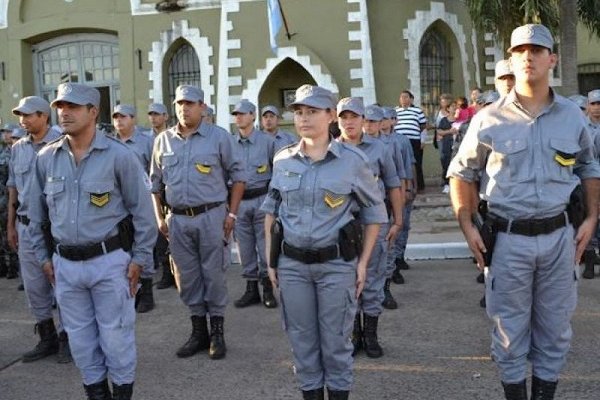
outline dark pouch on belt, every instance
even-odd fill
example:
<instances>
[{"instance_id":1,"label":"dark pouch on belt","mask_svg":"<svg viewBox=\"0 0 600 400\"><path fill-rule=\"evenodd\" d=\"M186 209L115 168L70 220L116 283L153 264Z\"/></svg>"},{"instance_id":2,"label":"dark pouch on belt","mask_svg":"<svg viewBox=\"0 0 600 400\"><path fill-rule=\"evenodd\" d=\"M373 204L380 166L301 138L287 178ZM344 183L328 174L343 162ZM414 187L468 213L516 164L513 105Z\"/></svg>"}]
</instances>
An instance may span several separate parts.
<instances>
[{"instance_id":1,"label":"dark pouch on belt","mask_svg":"<svg viewBox=\"0 0 600 400\"><path fill-rule=\"evenodd\" d=\"M577 185L575 189L571 193L569 202L566 209L568 214L569 220L573 225L577 229L583 222L587 215L586 211L585 196L582 185Z\"/></svg>"},{"instance_id":2,"label":"dark pouch on belt","mask_svg":"<svg viewBox=\"0 0 600 400\"><path fill-rule=\"evenodd\" d=\"M496 230L493 225L492 221L488 218L484 219L479 212L473 215L473 223L477 229L480 235L484 245L486 249L486 253L483 253L484 260L485 266L490 267L497 234Z\"/></svg>"},{"instance_id":3,"label":"dark pouch on belt","mask_svg":"<svg viewBox=\"0 0 600 400\"><path fill-rule=\"evenodd\" d=\"M118 233L121 243L122 248L126 251L131 251L134 239L134 226L132 220L132 216L130 215L118 222Z\"/></svg>"},{"instance_id":4,"label":"dark pouch on belt","mask_svg":"<svg viewBox=\"0 0 600 400\"><path fill-rule=\"evenodd\" d=\"M362 249L362 227L360 223L357 219L353 219L341 228L339 232L339 247L342 258L346 261L350 261L359 256Z\"/></svg>"},{"instance_id":5,"label":"dark pouch on belt","mask_svg":"<svg viewBox=\"0 0 600 400\"><path fill-rule=\"evenodd\" d=\"M283 240L283 227L281 222L279 219L275 219L272 224L270 228L271 238L270 245L269 262L269 266L274 269L278 267L278 262L281 251Z\"/></svg>"}]
</instances>

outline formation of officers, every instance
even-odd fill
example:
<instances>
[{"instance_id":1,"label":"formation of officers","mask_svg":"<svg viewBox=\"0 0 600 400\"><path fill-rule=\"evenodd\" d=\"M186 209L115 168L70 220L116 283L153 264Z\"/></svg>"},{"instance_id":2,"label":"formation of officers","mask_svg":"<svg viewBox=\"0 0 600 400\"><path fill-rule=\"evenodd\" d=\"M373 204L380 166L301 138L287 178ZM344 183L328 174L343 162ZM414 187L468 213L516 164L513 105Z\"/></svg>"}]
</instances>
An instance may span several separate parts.
<instances>
[{"instance_id":1,"label":"formation of officers","mask_svg":"<svg viewBox=\"0 0 600 400\"><path fill-rule=\"evenodd\" d=\"M24 287L41 341L22 358L26 363L58 352L61 363L73 359L80 371L88 399L131 399L136 368L135 313L153 309L152 278L157 267L164 268L160 287L169 287L174 281L191 317L191 335L175 352L182 359L206 350L211 360L226 357L224 314L229 298L225 279L232 240L237 240L246 290L233 304L241 308L262 302L267 309L281 306L283 322L292 348L295 369L303 399L348 399L353 380L352 357L362 350L372 359L384 355L378 340L378 322L384 308L398 308L390 290L390 282L401 283L411 204L416 190L414 145L401 129L421 131L424 123L407 90L402 93L398 109L363 104L361 98L336 99L329 90L306 84L297 89L292 108L297 136L279 129L279 109L268 105L259 112L263 130L256 130L257 106L243 99L231 111L237 128L233 135L212 123L212 110L206 106L202 89L187 85L178 86L175 96L176 125L168 129L166 106L152 103L148 111L152 132L136 129L136 108L122 103L113 109L114 137L96 129L101 94L94 88L76 83L61 84L52 105L38 97L24 97L13 111L28 134L14 144L10 158L8 224L11 243L18 248ZM548 87L548 72L556 62L551 34L542 25L527 25L514 30L509 51L515 87L474 117L448 169L452 199L464 235L480 266L488 266L486 281L487 311L495 324L492 347L507 399L526 399L527 359L533 371L532 399L552 399L571 339L570 319L576 303L576 265L596 227L600 169L594 157L594 141L578 108ZM479 198L487 201L488 218L497 236L491 264L483 260L488 249L472 223ZM566 211L580 182L587 211L575 229L573 213ZM51 106L57 110L62 134L49 127ZM590 102L600 104L600 92L592 92ZM339 137L329 133L337 121ZM278 303L273 288L281 290ZM59 312L52 311L55 296Z\"/></svg>"}]
</instances>

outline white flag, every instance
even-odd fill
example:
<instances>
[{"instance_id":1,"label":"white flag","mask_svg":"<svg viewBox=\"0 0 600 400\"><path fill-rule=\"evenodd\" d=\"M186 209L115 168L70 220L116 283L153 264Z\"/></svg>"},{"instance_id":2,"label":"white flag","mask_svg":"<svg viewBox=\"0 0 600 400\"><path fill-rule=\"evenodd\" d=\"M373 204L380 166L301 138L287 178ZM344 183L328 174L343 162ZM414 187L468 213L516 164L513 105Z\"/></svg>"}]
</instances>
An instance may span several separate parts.
<instances>
[{"instance_id":1,"label":"white flag","mask_svg":"<svg viewBox=\"0 0 600 400\"><path fill-rule=\"evenodd\" d=\"M270 43L273 53L276 54L278 45L277 47L276 37L278 33L283 25L283 18L278 0L267 0L267 12L269 25L270 39Z\"/></svg>"}]
</instances>

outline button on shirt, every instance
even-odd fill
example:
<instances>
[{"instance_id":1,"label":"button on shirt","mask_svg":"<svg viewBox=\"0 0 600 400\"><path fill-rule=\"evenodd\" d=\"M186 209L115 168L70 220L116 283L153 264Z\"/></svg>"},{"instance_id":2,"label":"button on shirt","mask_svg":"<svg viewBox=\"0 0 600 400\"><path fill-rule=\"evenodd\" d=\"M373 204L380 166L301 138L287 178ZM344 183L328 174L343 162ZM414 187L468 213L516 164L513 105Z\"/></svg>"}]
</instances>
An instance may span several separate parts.
<instances>
[{"instance_id":1,"label":"button on shirt","mask_svg":"<svg viewBox=\"0 0 600 400\"><path fill-rule=\"evenodd\" d=\"M35 175L31 180L31 196L29 216L32 222L31 227L32 239L37 258L41 262L48 260L49 256L43 242L41 223L49 219L53 238L61 245L85 245L101 242L117 234L117 224L130 214L133 218L135 230L132 261L143 266L153 264L153 250L157 233L150 193L144 182L144 174L137 160L131 157L131 152L117 140L109 137L97 130L93 142L77 166L66 137L49 144L40 151L36 161Z\"/></svg>"},{"instance_id":2,"label":"button on shirt","mask_svg":"<svg viewBox=\"0 0 600 400\"><path fill-rule=\"evenodd\" d=\"M226 183L229 179L233 182L245 182L247 178L244 162L234 148L234 138L225 130L215 125L209 124L200 124L196 131L187 137L180 136L177 126L171 128L158 135L155 141L150 175L153 193L159 193L164 184L167 202L171 207L180 208L193 207L209 203L224 202L227 198L228 193Z\"/></svg>"},{"instance_id":3,"label":"button on shirt","mask_svg":"<svg viewBox=\"0 0 600 400\"><path fill-rule=\"evenodd\" d=\"M50 142L61 137L60 133L53 129L49 129L39 143L33 143L32 136L29 134L15 143L11 149L11 158L9 164L9 176L6 185L8 187L13 187L17 190L19 206L17 210L17 214L23 216L27 216L28 206L28 202L30 197L29 190L29 183L34 170L36 156L40 149Z\"/></svg>"},{"instance_id":4,"label":"button on shirt","mask_svg":"<svg viewBox=\"0 0 600 400\"><path fill-rule=\"evenodd\" d=\"M302 141L295 145L282 150L275 156L273 175L268 193L261 209L266 212L280 217L283 227L285 241L295 247L310 249L323 248L337 243L340 228L353 219L353 211L360 207L360 220L365 224L375 224L386 223L388 219L382 196L368 164L368 160L364 154L352 146L331 139L325 159L314 162L302 153Z\"/></svg>"},{"instance_id":5,"label":"button on shirt","mask_svg":"<svg viewBox=\"0 0 600 400\"><path fill-rule=\"evenodd\" d=\"M268 186L272 173L272 162L275 152L275 141L273 137L261 131L254 129L247 138L242 137L239 133L235 136L236 147L240 157L242 158L246 166L247 177L245 189L252 189L263 188Z\"/></svg>"},{"instance_id":6,"label":"button on shirt","mask_svg":"<svg viewBox=\"0 0 600 400\"><path fill-rule=\"evenodd\" d=\"M593 154L593 143L582 114L574 103L552 92L552 102L536 117L532 117L521 107L513 89L507 96L476 114L471 123L456 156L449 165L448 176L471 182L476 180L480 170L484 172L481 179L481 197L487 201L490 211L504 218L513 219L544 218L556 215L565 210L571 193L582 179L600 177L600 168Z\"/></svg>"},{"instance_id":7,"label":"button on shirt","mask_svg":"<svg viewBox=\"0 0 600 400\"><path fill-rule=\"evenodd\" d=\"M153 146L153 137L149 136L142 131L136 129L131 137L123 141L117 133L117 138L123 142L135 155L141 164L145 172L149 172L152 154Z\"/></svg>"}]
</instances>

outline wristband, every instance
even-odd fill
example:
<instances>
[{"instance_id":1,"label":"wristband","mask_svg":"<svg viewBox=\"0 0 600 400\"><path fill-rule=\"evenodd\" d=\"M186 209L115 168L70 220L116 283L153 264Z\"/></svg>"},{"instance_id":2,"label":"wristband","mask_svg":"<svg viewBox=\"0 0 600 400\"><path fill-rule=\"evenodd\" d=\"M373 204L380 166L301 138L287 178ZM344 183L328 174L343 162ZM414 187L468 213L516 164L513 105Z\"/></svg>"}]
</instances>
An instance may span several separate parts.
<instances>
[{"instance_id":1,"label":"wristband","mask_svg":"<svg viewBox=\"0 0 600 400\"><path fill-rule=\"evenodd\" d=\"M232 218L235 221L237 221L237 215L235 214L230 212L228 215L228 217Z\"/></svg>"}]
</instances>

